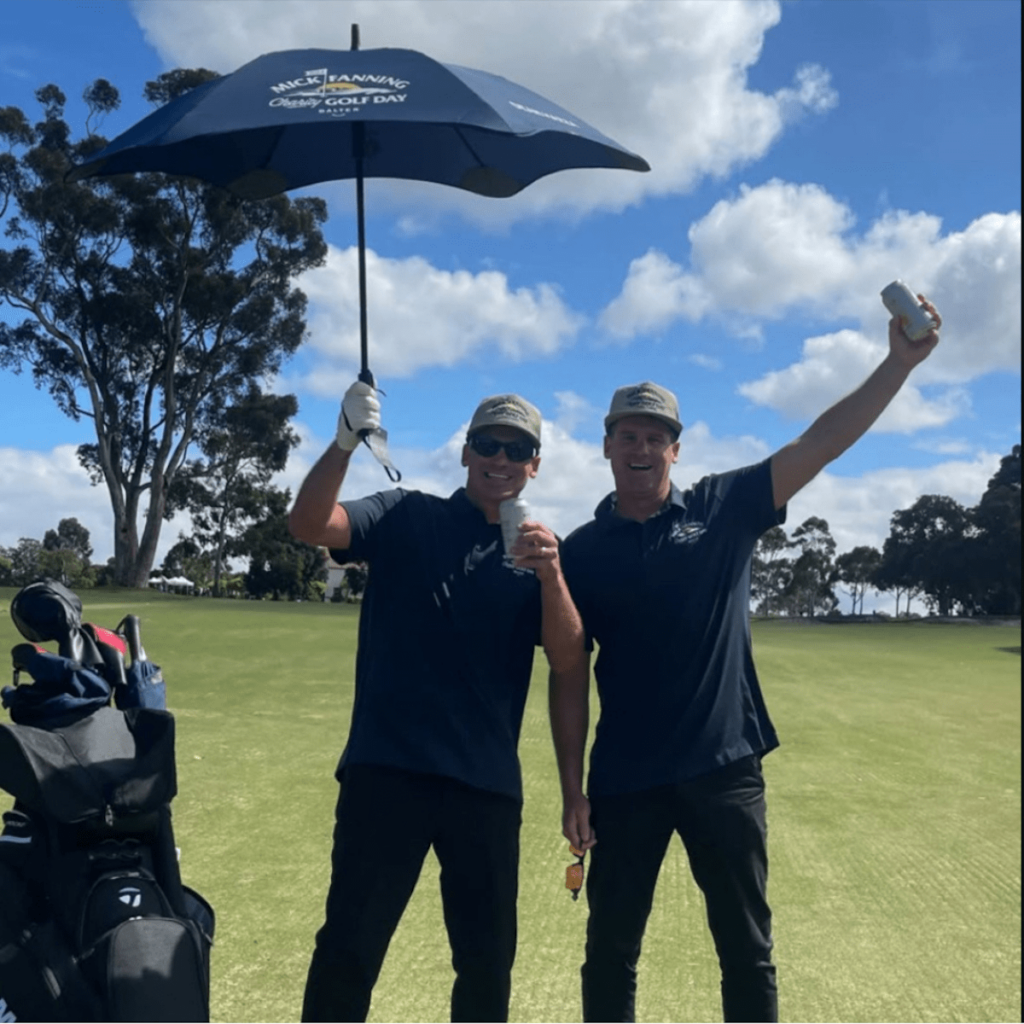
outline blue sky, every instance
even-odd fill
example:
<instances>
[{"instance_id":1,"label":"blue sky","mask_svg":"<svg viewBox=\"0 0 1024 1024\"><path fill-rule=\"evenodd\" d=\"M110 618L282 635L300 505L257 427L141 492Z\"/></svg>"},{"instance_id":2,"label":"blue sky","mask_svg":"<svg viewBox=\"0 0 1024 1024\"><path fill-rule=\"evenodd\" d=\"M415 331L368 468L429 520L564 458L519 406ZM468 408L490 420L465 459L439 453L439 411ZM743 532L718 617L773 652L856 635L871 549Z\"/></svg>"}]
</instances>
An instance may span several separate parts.
<instances>
[{"instance_id":1,"label":"blue sky","mask_svg":"<svg viewBox=\"0 0 1024 1024\"><path fill-rule=\"evenodd\" d=\"M571 171L549 177L508 200L488 200L428 184L367 182L371 353L397 464L410 484L445 494L462 482L457 449L473 406L486 394L515 389L536 402L545 418L544 462L526 497L562 533L586 519L612 482L600 450L601 421L614 387L651 378L677 391L686 425L677 484L768 456L868 374L883 354L886 314L877 293L896 276L930 295L946 318L943 343L871 433L809 486L790 506L790 529L811 514L828 518L841 550L885 539L890 515L924 493L943 493L972 505L1020 431L1020 5L1009 0L728 2L542 0L359 0L86 2L6 0L0 55L0 102L34 111L33 90L52 80L74 99L93 78L106 77L122 90L123 107L102 126L111 139L146 113L142 83L172 66L205 66L224 73L271 49L348 44L350 23L360 23L363 47L396 46L504 75L554 100L648 159L653 172ZM88 426L67 421L25 375L0 375L0 544L11 545L74 514L91 529L97 558L112 550L106 496L76 468L73 446L89 439ZM357 340L353 186L345 181L310 188L329 202L330 262L301 283L310 297L310 339L275 386L298 394L303 442L281 480L294 488L332 435L338 399L355 372ZM366 454L352 469L346 492L355 496L387 485L383 473ZM183 523L165 528L164 551Z\"/></svg>"}]
</instances>

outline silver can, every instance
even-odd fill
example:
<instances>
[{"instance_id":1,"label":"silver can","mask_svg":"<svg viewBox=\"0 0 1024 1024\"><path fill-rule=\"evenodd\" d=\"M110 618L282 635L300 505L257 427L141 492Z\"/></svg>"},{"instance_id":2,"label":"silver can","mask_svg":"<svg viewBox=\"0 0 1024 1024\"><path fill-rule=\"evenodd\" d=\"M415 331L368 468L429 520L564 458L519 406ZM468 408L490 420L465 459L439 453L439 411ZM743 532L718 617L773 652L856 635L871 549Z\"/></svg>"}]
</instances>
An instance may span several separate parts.
<instances>
[{"instance_id":1,"label":"silver can","mask_svg":"<svg viewBox=\"0 0 1024 1024\"><path fill-rule=\"evenodd\" d=\"M528 503L521 498L503 500L499 506L499 514L505 553L509 554L519 535L519 526L530 518L530 511Z\"/></svg>"},{"instance_id":2,"label":"silver can","mask_svg":"<svg viewBox=\"0 0 1024 1024\"><path fill-rule=\"evenodd\" d=\"M912 290L901 280L895 280L883 289L881 296L883 303L892 315L898 318L902 330L910 340L917 341L923 338L936 327L936 323L919 302Z\"/></svg>"}]
</instances>

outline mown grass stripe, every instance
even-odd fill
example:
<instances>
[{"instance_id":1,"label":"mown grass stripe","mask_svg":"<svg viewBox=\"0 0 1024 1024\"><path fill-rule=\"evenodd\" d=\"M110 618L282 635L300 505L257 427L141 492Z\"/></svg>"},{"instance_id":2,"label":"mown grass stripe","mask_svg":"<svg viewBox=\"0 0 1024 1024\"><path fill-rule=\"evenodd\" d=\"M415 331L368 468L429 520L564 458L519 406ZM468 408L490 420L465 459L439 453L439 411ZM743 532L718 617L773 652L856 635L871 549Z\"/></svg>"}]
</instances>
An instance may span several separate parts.
<instances>
[{"instance_id":1,"label":"mown grass stripe","mask_svg":"<svg viewBox=\"0 0 1024 1024\"><path fill-rule=\"evenodd\" d=\"M939 625L923 622L836 626L755 622L754 645L764 689L784 745L764 761L769 790L771 877L783 1019L794 1021L1003 1021L1020 1019L1020 626ZM112 626L128 611L142 615L144 644L167 675L169 699L178 719L179 796L173 808L184 877L212 901L218 913L218 940L213 959L213 1014L219 1021L296 1020L313 936L321 920L336 790L332 774L349 726L358 609L352 607L206 600L128 591L83 593L87 618ZM563 885L567 853L560 831L560 801L546 718L546 674L539 656L524 722L521 752L527 798L522 837L519 952L514 978L513 1021L577 1021L586 900L573 903ZM663 868L641 960L639 1018L647 1021L720 1020L717 967L702 909L680 842L674 840ZM373 1021L447 1020L451 970L437 889L438 864L431 856L389 953L370 1011ZM20 640L5 613L11 591L0 591L0 646Z\"/></svg>"}]
</instances>

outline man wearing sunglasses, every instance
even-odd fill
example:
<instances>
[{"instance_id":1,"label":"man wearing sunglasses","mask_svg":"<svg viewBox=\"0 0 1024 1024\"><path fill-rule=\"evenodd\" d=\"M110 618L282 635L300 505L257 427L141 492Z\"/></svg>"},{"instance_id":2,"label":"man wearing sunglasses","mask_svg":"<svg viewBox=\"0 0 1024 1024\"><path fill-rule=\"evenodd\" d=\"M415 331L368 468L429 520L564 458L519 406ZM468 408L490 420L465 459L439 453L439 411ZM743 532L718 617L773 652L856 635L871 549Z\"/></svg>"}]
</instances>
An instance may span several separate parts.
<instances>
[{"instance_id":1,"label":"man wearing sunglasses","mask_svg":"<svg viewBox=\"0 0 1024 1024\"><path fill-rule=\"evenodd\" d=\"M564 570L588 633L600 648L595 671L602 709L591 754L587 797L582 784L589 673L557 679L552 695L552 720L565 798L563 833L577 849L593 849L587 887L589 913L583 981L584 1021L634 1021L637 963L659 871L674 831L682 838L695 880L702 892L722 974L721 988L725 1021L776 1021L778 1012L770 910L767 898L767 824L761 757L779 745L754 669L749 628L751 558L759 536L784 520L787 501L864 434L893 399L911 371L937 346L940 319L931 303L923 303L936 326L918 341L909 339L895 317L889 324L889 355L861 386L822 414L801 436L758 465L705 477L682 493L670 480L682 429L676 395L650 381L616 390L606 420L605 448L616 490L599 504L593 519L565 539Z\"/></svg>"},{"instance_id":2,"label":"man wearing sunglasses","mask_svg":"<svg viewBox=\"0 0 1024 1024\"><path fill-rule=\"evenodd\" d=\"M432 846L441 864L441 895L456 976L451 999L452 1021L507 1021L511 972L515 951L519 829L522 792L517 747L535 645L542 643L553 673L577 674L586 661L581 623L562 577L557 537L541 523L526 522L511 553L504 552L499 519L499 503L517 496L538 471L541 430L539 410L517 394L486 398L474 412L461 455L467 483L446 499L401 488L338 503L339 492L361 432L379 429L379 405L371 387L358 382L345 394L336 439L303 481L288 526L299 539L328 547L336 560L363 559L371 566L360 619L354 707L348 741L336 774L341 785L337 810L330 889L307 980L303 1021L365 1021L373 989L390 940Z\"/></svg>"}]
</instances>

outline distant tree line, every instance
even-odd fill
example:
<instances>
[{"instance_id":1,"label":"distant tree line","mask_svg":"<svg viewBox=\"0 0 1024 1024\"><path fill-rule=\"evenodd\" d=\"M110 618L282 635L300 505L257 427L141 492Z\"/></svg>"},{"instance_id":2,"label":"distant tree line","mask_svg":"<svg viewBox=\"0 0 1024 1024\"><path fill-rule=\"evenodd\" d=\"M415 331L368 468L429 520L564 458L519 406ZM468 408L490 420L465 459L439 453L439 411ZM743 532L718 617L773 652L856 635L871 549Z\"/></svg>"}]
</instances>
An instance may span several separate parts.
<instances>
[{"instance_id":1,"label":"distant tree line","mask_svg":"<svg viewBox=\"0 0 1024 1024\"><path fill-rule=\"evenodd\" d=\"M265 497L266 513L262 518L242 524L234 534L222 530L197 529L191 537L182 536L165 556L161 572L166 577L187 577L199 593L260 599L323 600L327 572L324 551L291 538L286 526L289 493L270 489ZM62 519L56 530L47 530L42 541L23 537L13 548L0 547L0 586L22 587L42 577L54 578L76 591L118 583L114 558L99 566L89 562L92 554L89 531L74 518ZM233 572L227 557L248 559L247 571ZM216 508L206 510L211 522L218 522Z\"/></svg>"},{"instance_id":2,"label":"distant tree line","mask_svg":"<svg viewBox=\"0 0 1024 1024\"><path fill-rule=\"evenodd\" d=\"M56 529L47 530L42 539L21 538L16 546L10 548L0 547L0 586L23 586L43 576L58 580L69 587L83 589L95 586L101 579L102 569L91 564L92 549L89 530L80 524L76 518L65 518L60 521Z\"/></svg>"},{"instance_id":3,"label":"distant tree line","mask_svg":"<svg viewBox=\"0 0 1024 1024\"><path fill-rule=\"evenodd\" d=\"M882 551L863 545L837 556L827 521L813 516L797 527L790 538L780 525L767 532L759 541L752 567L752 594L756 612L767 615L815 616L836 613L840 605L836 589L850 598L849 613L863 613L864 598L869 591L891 593L895 599L895 614L909 614L913 600L921 600L929 611L941 615L1021 615L1021 452L1018 444L1003 459L977 506L967 509L946 495L922 495L910 508L894 512Z\"/></svg>"},{"instance_id":4,"label":"distant tree line","mask_svg":"<svg viewBox=\"0 0 1024 1024\"><path fill-rule=\"evenodd\" d=\"M760 539L752 564L752 599L758 614L816 617L840 611L839 593L849 598L849 614L862 613L868 592L893 594L896 614L909 614L916 599L938 615L1021 615L1021 452L1018 444L1004 457L976 507L966 509L947 495L923 495L909 508L895 512L882 551L862 545L840 555L826 519L810 517L788 534L778 525ZM294 412L294 399L253 393L249 401L225 413L220 435L206 438L207 460L183 471L168 500L168 515L180 508L189 511L195 527L169 550L161 567L165 576L186 576L203 593L278 599L322 599L327 572L324 551L291 538L286 524L290 493L269 485L271 473L282 468L295 441L287 421ZM73 518L66 518L39 540L23 537L14 548L0 548L0 585L22 586L41 576L55 577L74 589L116 583L119 578L113 558L104 566L92 565L89 531ZM366 585L365 567L352 565L346 575L346 592L358 595ZM244 574L232 571L231 559L248 560Z\"/></svg>"}]
</instances>

